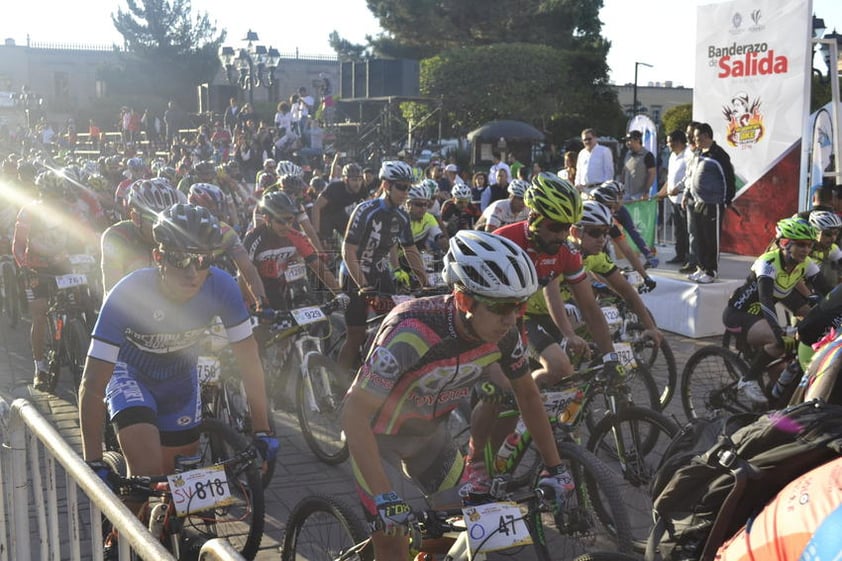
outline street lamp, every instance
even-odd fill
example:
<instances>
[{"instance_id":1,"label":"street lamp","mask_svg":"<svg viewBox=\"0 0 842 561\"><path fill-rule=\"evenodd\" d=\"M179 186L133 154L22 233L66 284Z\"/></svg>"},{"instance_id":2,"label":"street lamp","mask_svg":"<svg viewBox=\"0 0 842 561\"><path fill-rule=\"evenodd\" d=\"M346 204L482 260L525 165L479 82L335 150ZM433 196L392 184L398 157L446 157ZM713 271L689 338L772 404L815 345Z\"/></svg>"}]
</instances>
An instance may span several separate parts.
<instances>
[{"instance_id":1,"label":"street lamp","mask_svg":"<svg viewBox=\"0 0 842 561\"><path fill-rule=\"evenodd\" d=\"M279 63L281 57L276 48L253 44L259 40L257 33L249 30L243 41L247 42L246 47L236 50L230 46L220 46L218 56L220 62L225 71L229 83L236 85L249 93L249 101L253 105L253 90L261 86L269 88L274 84L274 73Z\"/></svg>"},{"instance_id":2,"label":"street lamp","mask_svg":"<svg viewBox=\"0 0 842 561\"><path fill-rule=\"evenodd\" d=\"M634 80L633 93L633 107L632 111L633 117L637 115L638 98L637 94L638 82L638 67L642 65L651 68L654 66L644 62L640 62L636 61L635 64Z\"/></svg>"}]
</instances>

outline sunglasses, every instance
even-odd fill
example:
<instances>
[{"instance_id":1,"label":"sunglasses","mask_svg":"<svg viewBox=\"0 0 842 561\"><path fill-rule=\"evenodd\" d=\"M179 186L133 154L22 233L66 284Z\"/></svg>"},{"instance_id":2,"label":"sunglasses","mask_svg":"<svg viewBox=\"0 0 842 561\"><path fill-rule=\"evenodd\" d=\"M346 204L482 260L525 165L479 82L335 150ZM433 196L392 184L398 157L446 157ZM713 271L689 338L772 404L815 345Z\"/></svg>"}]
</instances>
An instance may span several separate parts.
<instances>
[{"instance_id":1,"label":"sunglasses","mask_svg":"<svg viewBox=\"0 0 842 561\"><path fill-rule=\"evenodd\" d=\"M550 232L555 233L561 233L570 229L571 224L566 223L562 223L549 220L545 220L546 227Z\"/></svg>"},{"instance_id":2,"label":"sunglasses","mask_svg":"<svg viewBox=\"0 0 842 561\"><path fill-rule=\"evenodd\" d=\"M524 315L527 309L527 302L519 300L513 301L488 298L476 295L470 295L474 300L485 305L487 309L495 315L506 316L514 312L518 316Z\"/></svg>"},{"instance_id":3,"label":"sunglasses","mask_svg":"<svg viewBox=\"0 0 842 561\"><path fill-rule=\"evenodd\" d=\"M191 265L195 266L197 271L206 270L213 264L213 256L209 254L186 253L176 252L165 252L163 257L167 264L177 269L183 270L188 269Z\"/></svg>"},{"instance_id":4,"label":"sunglasses","mask_svg":"<svg viewBox=\"0 0 842 561\"><path fill-rule=\"evenodd\" d=\"M398 182L392 182L392 187L397 189L400 191L405 192L409 190L412 184L408 183Z\"/></svg>"},{"instance_id":5,"label":"sunglasses","mask_svg":"<svg viewBox=\"0 0 842 561\"><path fill-rule=\"evenodd\" d=\"M584 233L590 237L595 239L606 238L609 234L609 229L601 229L585 228Z\"/></svg>"},{"instance_id":6,"label":"sunglasses","mask_svg":"<svg viewBox=\"0 0 842 561\"><path fill-rule=\"evenodd\" d=\"M421 208L427 208L428 204L426 201L419 201L415 200L409 202L409 205L414 207Z\"/></svg>"},{"instance_id":7,"label":"sunglasses","mask_svg":"<svg viewBox=\"0 0 842 561\"><path fill-rule=\"evenodd\" d=\"M797 240L792 242L791 240L790 245L800 249L812 249L815 242L803 240Z\"/></svg>"},{"instance_id":8,"label":"sunglasses","mask_svg":"<svg viewBox=\"0 0 842 561\"><path fill-rule=\"evenodd\" d=\"M839 233L839 230L834 229L830 230L822 230L820 235L824 236L834 238L838 237Z\"/></svg>"}]
</instances>

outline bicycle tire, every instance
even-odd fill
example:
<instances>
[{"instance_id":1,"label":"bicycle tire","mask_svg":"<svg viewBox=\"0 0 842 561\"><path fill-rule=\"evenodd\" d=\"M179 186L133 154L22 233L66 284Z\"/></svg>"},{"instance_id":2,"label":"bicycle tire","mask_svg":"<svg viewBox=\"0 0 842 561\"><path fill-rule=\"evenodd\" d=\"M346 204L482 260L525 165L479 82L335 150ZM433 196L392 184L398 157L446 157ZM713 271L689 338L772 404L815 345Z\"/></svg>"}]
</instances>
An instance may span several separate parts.
<instances>
[{"instance_id":1,"label":"bicycle tire","mask_svg":"<svg viewBox=\"0 0 842 561\"><path fill-rule=\"evenodd\" d=\"M639 561L639 557L637 557L623 553L617 552L611 552L605 551L603 552L593 552L582 555L574 559L573 561Z\"/></svg>"},{"instance_id":2,"label":"bicycle tire","mask_svg":"<svg viewBox=\"0 0 842 561\"><path fill-rule=\"evenodd\" d=\"M618 414L605 417L593 430L586 447L619 478L619 487L632 521L633 549L642 553L645 549L646 541L651 530L651 513L653 507L650 486L665 451L680 427L663 414L649 409L629 406L621 409ZM622 439L624 453L622 458L616 447L617 438Z\"/></svg>"},{"instance_id":3,"label":"bicycle tire","mask_svg":"<svg viewBox=\"0 0 842 561\"><path fill-rule=\"evenodd\" d=\"M661 411L658 385L647 365L639 362L636 367L627 371L625 381L628 390L632 405L648 408L657 411ZM599 394L588 401L584 413L585 425L592 433L596 425L609 413L608 395L602 394L604 399L599 401Z\"/></svg>"},{"instance_id":4,"label":"bicycle tire","mask_svg":"<svg viewBox=\"0 0 842 561\"><path fill-rule=\"evenodd\" d=\"M341 555L352 546L365 540L368 535L360 519L349 506L335 498L321 495L313 495L303 499L294 506L287 520L281 548L281 561L296 561L301 558L310 561L333 561L345 558ZM373 548L369 546L362 549L353 559L361 561L373 561Z\"/></svg>"},{"instance_id":5,"label":"bicycle tire","mask_svg":"<svg viewBox=\"0 0 842 561\"><path fill-rule=\"evenodd\" d=\"M228 541L245 559L253 559L257 552L263 537L265 508L264 496L259 469L255 462L251 462L244 468L234 472L234 466L226 466L226 472L232 496L235 500L234 504L216 509L211 513L198 513L184 518L184 528L201 535L202 539L222 538ZM207 466L227 459L251 445L244 437L227 425L216 419L204 419L200 426L200 440L199 453L202 458L201 465Z\"/></svg>"},{"instance_id":6,"label":"bicycle tire","mask_svg":"<svg viewBox=\"0 0 842 561\"><path fill-rule=\"evenodd\" d=\"M17 274L13 264L5 261L2 265L3 300L2 304L3 310L8 319L8 324L10 328L15 328L20 318L20 296L18 292L18 287Z\"/></svg>"},{"instance_id":7,"label":"bicycle tire","mask_svg":"<svg viewBox=\"0 0 842 561\"><path fill-rule=\"evenodd\" d=\"M682 372L680 389L684 412L688 420L692 421L714 415L719 411L734 413L750 411L750 406L741 404L737 392L737 383L748 371L748 366L745 361L732 351L717 345L709 345L694 352L688 360Z\"/></svg>"},{"instance_id":8,"label":"bicycle tire","mask_svg":"<svg viewBox=\"0 0 842 561\"><path fill-rule=\"evenodd\" d=\"M114 450L107 450L103 452L102 461L115 473L123 477L127 476L127 467L125 459L121 452Z\"/></svg>"},{"instance_id":9,"label":"bicycle tire","mask_svg":"<svg viewBox=\"0 0 842 561\"><path fill-rule=\"evenodd\" d=\"M674 397L678 384L678 378L677 365L674 353L666 337L663 338L659 346L655 347L651 339L643 339L640 335L645 329L644 325L635 323L628 326L628 330L635 341L632 346L636 356L640 357L649 369L657 385L660 389L659 393L660 411L664 410Z\"/></svg>"},{"instance_id":10,"label":"bicycle tire","mask_svg":"<svg viewBox=\"0 0 842 561\"><path fill-rule=\"evenodd\" d=\"M74 387L73 394L77 395L81 381L90 342L90 335L83 320L77 318L73 318L63 327L62 334L63 343L62 347L65 354L65 360L73 379Z\"/></svg>"},{"instance_id":11,"label":"bicycle tire","mask_svg":"<svg viewBox=\"0 0 842 561\"><path fill-rule=\"evenodd\" d=\"M568 441L557 441L560 457L566 461L577 488L566 499L563 510L552 522L562 540L552 540L553 559L570 559L598 548L608 549L627 550L632 547L632 526L624 499L619 489L616 475L591 452L576 443ZM537 485L538 471L534 478ZM553 517L548 513L544 517Z\"/></svg>"},{"instance_id":12,"label":"bicycle tire","mask_svg":"<svg viewBox=\"0 0 842 561\"><path fill-rule=\"evenodd\" d=\"M333 360L323 355L310 353L305 358L306 379L304 373L298 380L296 391L296 409L300 428L307 445L319 460L329 465L336 465L345 461L350 456L341 426L340 419L343 398L352 381ZM311 385L313 401L310 403L308 383Z\"/></svg>"}]
</instances>

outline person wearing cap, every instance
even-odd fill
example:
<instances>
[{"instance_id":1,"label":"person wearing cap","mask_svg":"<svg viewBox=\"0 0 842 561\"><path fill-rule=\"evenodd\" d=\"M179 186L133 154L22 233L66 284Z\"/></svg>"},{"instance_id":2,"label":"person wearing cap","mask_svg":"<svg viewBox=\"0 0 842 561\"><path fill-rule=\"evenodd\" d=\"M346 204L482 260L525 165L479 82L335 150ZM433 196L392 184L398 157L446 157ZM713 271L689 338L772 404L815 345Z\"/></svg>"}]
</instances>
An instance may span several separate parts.
<instances>
[{"instance_id":1,"label":"person wearing cap","mask_svg":"<svg viewBox=\"0 0 842 561\"><path fill-rule=\"evenodd\" d=\"M359 164L349 163L343 167L341 179L330 182L326 188L319 194L315 202L312 213L313 226L326 247L333 247L337 245L329 242L335 235L342 236L346 230L349 217L356 205L366 199L368 194L363 188L364 180Z\"/></svg>"},{"instance_id":2,"label":"person wearing cap","mask_svg":"<svg viewBox=\"0 0 842 561\"><path fill-rule=\"evenodd\" d=\"M592 128L586 128L581 133L581 138L584 148L576 155L575 178L568 177L580 192L597 186L614 178L615 173L613 155L609 148L598 143L596 131Z\"/></svg>"},{"instance_id":3,"label":"person wearing cap","mask_svg":"<svg viewBox=\"0 0 842 561\"><path fill-rule=\"evenodd\" d=\"M649 200L649 191L655 180L657 169L654 155L643 145L643 137L641 131L631 130L624 139L628 150L624 159L622 177L625 188L625 200Z\"/></svg>"},{"instance_id":4,"label":"person wearing cap","mask_svg":"<svg viewBox=\"0 0 842 561\"><path fill-rule=\"evenodd\" d=\"M451 189L458 184L464 184L464 180L459 176L459 167L455 164L451 163L446 165L444 169L445 175L450 184Z\"/></svg>"}]
</instances>

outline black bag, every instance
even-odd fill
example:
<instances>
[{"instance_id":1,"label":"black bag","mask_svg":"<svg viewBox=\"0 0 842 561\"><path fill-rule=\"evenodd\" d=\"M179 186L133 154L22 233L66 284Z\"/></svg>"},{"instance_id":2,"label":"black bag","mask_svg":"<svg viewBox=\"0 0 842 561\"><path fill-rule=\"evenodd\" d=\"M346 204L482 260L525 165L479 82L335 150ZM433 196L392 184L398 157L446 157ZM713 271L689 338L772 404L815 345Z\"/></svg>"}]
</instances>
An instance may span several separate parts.
<instances>
[{"instance_id":1,"label":"black bag","mask_svg":"<svg viewBox=\"0 0 842 561\"><path fill-rule=\"evenodd\" d=\"M766 414L729 435L720 435L717 443L682 467L676 468L672 462L673 475L665 483L661 482L654 500L656 522L647 552L647 559L652 558L656 546L664 561L709 561L723 541L734 534L754 514L763 508L787 483L806 472L842 454L842 406L815 400ZM740 423L738 416L723 421L723 433ZM666 479L666 463L661 479Z\"/></svg>"}]
</instances>

